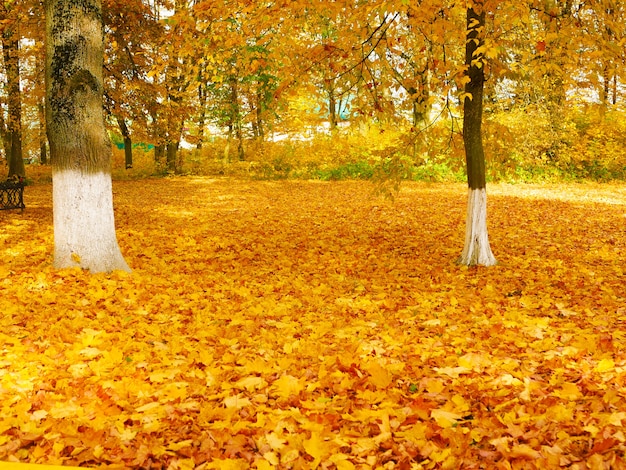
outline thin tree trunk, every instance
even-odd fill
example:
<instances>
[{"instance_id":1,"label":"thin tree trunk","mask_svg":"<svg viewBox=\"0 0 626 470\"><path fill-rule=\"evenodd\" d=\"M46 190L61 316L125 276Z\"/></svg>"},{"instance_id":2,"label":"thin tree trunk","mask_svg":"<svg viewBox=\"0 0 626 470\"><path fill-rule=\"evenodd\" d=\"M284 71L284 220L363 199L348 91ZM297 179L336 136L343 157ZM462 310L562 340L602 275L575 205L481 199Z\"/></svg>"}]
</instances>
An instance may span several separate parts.
<instances>
[{"instance_id":1,"label":"thin tree trunk","mask_svg":"<svg viewBox=\"0 0 626 470\"><path fill-rule=\"evenodd\" d=\"M22 128L21 105L20 77L19 56L19 37L15 32L13 26L8 26L3 33L2 38L2 43L8 91L8 113L7 128L8 132L11 136L11 150L8 156L9 170L8 175L12 176L16 175L21 176L25 176L25 170L22 149Z\"/></svg>"},{"instance_id":2,"label":"thin tree trunk","mask_svg":"<svg viewBox=\"0 0 626 470\"><path fill-rule=\"evenodd\" d=\"M120 251L116 236L114 219L111 176L111 147L104 121L103 98L103 62L104 42L101 0L46 0L46 119L51 153L53 184L54 266L58 268L79 267L95 272L109 272L115 270L130 270Z\"/></svg>"},{"instance_id":3,"label":"thin tree trunk","mask_svg":"<svg viewBox=\"0 0 626 470\"><path fill-rule=\"evenodd\" d=\"M11 154L11 135L8 131L6 123L4 116L4 112L0 109L0 132L2 139L2 146L7 165Z\"/></svg>"},{"instance_id":4,"label":"thin tree trunk","mask_svg":"<svg viewBox=\"0 0 626 470\"><path fill-rule=\"evenodd\" d=\"M338 124L337 119L337 106L336 99L334 94L334 90L331 86L328 90L329 103L328 104L329 122L331 130L335 130Z\"/></svg>"},{"instance_id":5,"label":"thin tree trunk","mask_svg":"<svg viewBox=\"0 0 626 470\"><path fill-rule=\"evenodd\" d=\"M168 142L166 146L166 154L167 168L169 172L174 173L178 173L177 158L178 149L179 145L178 142Z\"/></svg>"},{"instance_id":6,"label":"thin tree trunk","mask_svg":"<svg viewBox=\"0 0 626 470\"><path fill-rule=\"evenodd\" d=\"M161 131L159 124L159 116L155 111L150 113L152 118L151 133L154 143L154 161L157 168L159 171L161 169L162 163L165 156L165 146L163 142ZM156 107L156 104L153 105Z\"/></svg>"},{"instance_id":7,"label":"thin tree trunk","mask_svg":"<svg viewBox=\"0 0 626 470\"><path fill-rule=\"evenodd\" d=\"M133 167L133 162L132 139L127 124L122 116L117 115L116 118L121 133L123 137L124 142L125 160L125 169L129 169Z\"/></svg>"},{"instance_id":8,"label":"thin tree trunk","mask_svg":"<svg viewBox=\"0 0 626 470\"><path fill-rule=\"evenodd\" d=\"M39 127L38 133L40 153L39 160L40 164L45 165L48 163L47 148L47 144L48 144L45 126L45 101L42 97L37 106L38 111Z\"/></svg>"},{"instance_id":9,"label":"thin tree trunk","mask_svg":"<svg viewBox=\"0 0 626 470\"><path fill-rule=\"evenodd\" d=\"M199 150L203 149L206 118L206 108L207 94L206 85L204 81L202 70L201 70L199 75L198 96L200 111L198 118L198 139L196 145L196 149Z\"/></svg>"},{"instance_id":10,"label":"thin tree trunk","mask_svg":"<svg viewBox=\"0 0 626 470\"><path fill-rule=\"evenodd\" d=\"M257 100L255 114L256 120L256 124L257 136L260 141L263 142L265 138L264 119L265 103L264 99L263 92L261 85L257 85L256 102Z\"/></svg>"},{"instance_id":11,"label":"thin tree trunk","mask_svg":"<svg viewBox=\"0 0 626 470\"><path fill-rule=\"evenodd\" d=\"M486 188L485 159L482 137L483 96L485 79L484 70L484 60L481 54L476 50L484 44L484 37L485 13L482 1L477 1L467 11L466 63L470 80L465 87L463 130L466 158L468 182L469 187L465 242L463 251L457 263L467 265L495 265L497 262L491 251L488 238L486 209L487 205Z\"/></svg>"},{"instance_id":12,"label":"thin tree trunk","mask_svg":"<svg viewBox=\"0 0 626 470\"><path fill-rule=\"evenodd\" d=\"M167 141L165 147L165 151L167 170L168 172L176 174L181 174L183 165L182 159L182 155L180 155L180 144L182 137L184 125L184 119L178 118L176 119L171 119L168 124L169 126Z\"/></svg>"},{"instance_id":13,"label":"thin tree trunk","mask_svg":"<svg viewBox=\"0 0 626 470\"><path fill-rule=\"evenodd\" d=\"M230 154L230 150L232 142L233 130L233 126L232 122L228 123L227 139L226 146L225 144L223 158L224 163L230 163L231 161Z\"/></svg>"},{"instance_id":14,"label":"thin tree trunk","mask_svg":"<svg viewBox=\"0 0 626 470\"><path fill-rule=\"evenodd\" d=\"M237 151L238 153L238 157L239 161L244 161L245 159L245 152L243 143L243 139L242 124L240 120L238 120L236 128L236 132L238 143Z\"/></svg>"},{"instance_id":15,"label":"thin tree trunk","mask_svg":"<svg viewBox=\"0 0 626 470\"><path fill-rule=\"evenodd\" d=\"M154 150L154 158L156 166L159 168L161 167L163 160L165 156L165 145L164 145L160 143L155 145Z\"/></svg>"}]
</instances>

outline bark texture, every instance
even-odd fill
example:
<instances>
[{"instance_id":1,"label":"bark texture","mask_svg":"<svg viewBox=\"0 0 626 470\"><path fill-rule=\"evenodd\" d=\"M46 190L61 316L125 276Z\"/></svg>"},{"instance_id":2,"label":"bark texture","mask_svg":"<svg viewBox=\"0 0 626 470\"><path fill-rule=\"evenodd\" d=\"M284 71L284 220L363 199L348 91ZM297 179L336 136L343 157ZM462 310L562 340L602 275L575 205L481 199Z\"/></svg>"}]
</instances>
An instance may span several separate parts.
<instances>
[{"instance_id":1,"label":"bark texture","mask_svg":"<svg viewBox=\"0 0 626 470\"><path fill-rule=\"evenodd\" d=\"M11 21L2 34L2 44L8 93L8 110L7 131L10 135L10 151L7 157L9 164L9 169L8 176L25 176L25 168L23 160L22 143L22 129L20 75L19 56L19 37L15 30L14 20L6 20L3 12L1 20Z\"/></svg>"},{"instance_id":2,"label":"bark texture","mask_svg":"<svg viewBox=\"0 0 626 470\"><path fill-rule=\"evenodd\" d=\"M79 170L66 169L55 172L53 177L54 233L55 244L54 251L54 265L58 268L78 266L91 272L110 272L116 270L130 271L119 249L115 233L111 178L109 173L101 172L97 173L85 172Z\"/></svg>"},{"instance_id":3,"label":"bark texture","mask_svg":"<svg viewBox=\"0 0 626 470\"><path fill-rule=\"evenodd\" d=\"M465 242L463 251L458 261L459 264L468 265L476 265L491 266L497 264L497 261L492 253L489 242L486 222L487 218L486 204L487 200L485 188L475 189L470 188L468 194L468 199Z\"/></svg>"},{"instance_id":4,"label":"bark texture","mask_svg":"<svg viewBox=\"0 0 626 470\"><path fill-rule=\"evenodd\" d=\"M129 128L128 127L123 116L115 115L121 133L123 137L125 154L125 168L129 169L133 167L133 146Z\"/></svg>"},{"instance_id":5,"label":"bark texture","mask_svg":"<svg viewBox=\"0 0 626 470\"><path fill-rule=\"evenodd\" d=\"M53 180L54 233L55 245L54 265L59 268L78 266L93 272L120 270L129 270L118 246L115 230L110 169L112 152L104 121L103 98L103 29L100 0L46 0L46 124L50 146Z\"/></svg>"},{"instance_id":6,"label":"bark texture","mask_svg":"<svg viewBox=\"0 0 626 470\"><path fill-rule=\"evenodd\" d=\"M467 167L468 183L470 189L481 189L486 187L485 166L485 157L482 139L482 124L484 85L485 79L483 59L481 55L476 55L477 49L483 45L483 33L485 21L485 11L478 13L472 8L468 8L467 17L466 64L468 68L467 74L470 80L466 83L465 88L463 131ZM473 8L479 8L478 4Z\"/></svg>"},{"instance_id":7,"label":"bark texture","mask_svg":"<svg viewBox=\"0 0 626 470\"><path fill-rule=\"evenodd\" d=\"M497 263L489 244L486 220L486 186L485 157L482 139L482 123L484 86L485 78L483 56L478 52L484 41L485 13L482 2L476 1L467 11L466 63L469 80L465 87L463 134L465 149L469 190L465 242L463 252L457 263L467 265L484 265L489 266Z\"/></svg>"}]
</instances>

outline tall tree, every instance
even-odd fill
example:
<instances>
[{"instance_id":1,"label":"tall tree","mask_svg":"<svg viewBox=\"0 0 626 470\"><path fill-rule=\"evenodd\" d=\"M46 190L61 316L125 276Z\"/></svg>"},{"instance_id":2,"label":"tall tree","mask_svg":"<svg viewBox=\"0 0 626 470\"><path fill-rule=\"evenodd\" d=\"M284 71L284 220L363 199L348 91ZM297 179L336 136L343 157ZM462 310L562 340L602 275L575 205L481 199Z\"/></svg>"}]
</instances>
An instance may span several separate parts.
<instances>
[{"instance_id":1,"label":"tall tree","mask_svg":"<svg viewBox=\"0 0 626 470\"><path fill-rule=\"evenodd\" d=\"M497 263L489 244L486 220L487 216L486 176L485 171L485 157L482 139L483 96L485 77L483 52L485 28L485 8L483 0L476 0L467 10L467 31L465 57L468 79L465 86L464 103L463 134L466 158L468 183L469 188L468 199L465 244L458 262L465 265L482 265L489 266Z\"/></svg>"},{"instance_id":2,"label":"tall tree","mask_svg":"<svg viewBox=\"0 0 626 470\"><path fill-rule=\"evenodd\" d=\"M9 167L9 176L19 175L24 177L25 173L22 151L22 114L21 110L22 104L20 84L20 71L19 50L20 38L18 28L18 18L19 12L17 6L11 2L3 2L0 8L0 21L2 25L2 45L8 93L8 108L7 131L10 136L10 152L7 156Z\"/></svg>"},{"instance_id":3,"label":"tall tree","mask_svg":"<svg viewBox=\"0 0 626 470\"><path fill-rule=\"evenodd\" d=\"M104 38L101 0L46 0L46 61L47 129L50 145L53 176L54 249L54 265L59 268L77 266L95 272L107 272L115 270L130 270L119 249L115 231L111 174L111 147L104 123L103 100L103 50Z\"/></svg>"}]
</instances>

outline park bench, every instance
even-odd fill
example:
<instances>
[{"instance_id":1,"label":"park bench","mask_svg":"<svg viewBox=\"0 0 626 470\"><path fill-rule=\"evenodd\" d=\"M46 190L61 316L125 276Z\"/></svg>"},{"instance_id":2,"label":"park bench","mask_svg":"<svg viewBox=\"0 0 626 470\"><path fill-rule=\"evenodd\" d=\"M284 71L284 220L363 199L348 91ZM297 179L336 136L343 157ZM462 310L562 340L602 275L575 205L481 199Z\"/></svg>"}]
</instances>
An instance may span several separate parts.
<instances>
[{"instance_id":1,"label":"park bench","mask_svg":"<svg viewBox=\"0 0 626 470\"><path fill-rule=\"evenodd\" d=\"M25 205L23 200L24 182L23 178L10 178L4 182L0 182L0 210L19 209L24 209Z\"/></svg>"}]
</instances>

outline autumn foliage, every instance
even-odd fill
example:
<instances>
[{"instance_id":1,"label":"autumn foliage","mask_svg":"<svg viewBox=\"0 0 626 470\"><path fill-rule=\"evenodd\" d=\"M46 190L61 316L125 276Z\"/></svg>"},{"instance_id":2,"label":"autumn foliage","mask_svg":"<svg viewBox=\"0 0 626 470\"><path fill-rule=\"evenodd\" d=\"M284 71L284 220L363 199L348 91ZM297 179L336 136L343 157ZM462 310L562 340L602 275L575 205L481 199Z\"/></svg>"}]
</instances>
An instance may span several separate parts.
<instances>
[{"instance_id":1,"label":"autumn foliage","mask_svg":"<svg viewBox=\"0 0 626 470\"><path fill-rule=\"evenodd\" d=\"M466 189L460 185L406 184L393 202L374 196L370 185L351 182L247 182L228 179L178 178L115 183L118 237L133 274L90 275L79 270L54 271L51 267L52 229L50 185L27 187L27 211L0 214L0 460L69 465L186 469L300 468L305 469L624 468L626 357L624 350L626 240L623 231L626 189L620 185L524 186L491 185L490 237L500 265L489 269L462 268L453 263L461 248Z\"/></svg>"}]
</instances>

